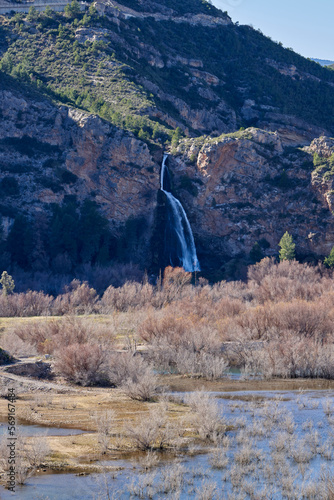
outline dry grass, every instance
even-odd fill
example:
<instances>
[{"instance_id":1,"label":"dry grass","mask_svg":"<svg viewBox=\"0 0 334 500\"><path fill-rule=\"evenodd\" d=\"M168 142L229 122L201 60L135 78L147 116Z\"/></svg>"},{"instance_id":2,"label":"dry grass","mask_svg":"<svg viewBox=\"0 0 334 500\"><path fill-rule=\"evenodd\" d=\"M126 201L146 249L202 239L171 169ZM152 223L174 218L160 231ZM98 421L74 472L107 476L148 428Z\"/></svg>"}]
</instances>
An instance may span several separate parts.
<instances>
[{"instance_id":1,"label":"dry grass","mask_svg":"<svg viewBox=\"0 0 334 500\"><path fill-rule=\"evenodd\" d=\"M56 468L61 467L70 468L76 465L77 460L85 462L90 458L94 460L99 459L102 450L123 453L136 449L127 429L131 426L137 429L141 421L149 416L151 411L159 406L156 402L150 404L131 400L119 389L108 390L104 389L86 390L65 394L49 394L39 395L37 402L34 395L22 393L16 403L18 422L36 424L45 426L81 429L88 432L80 435L72 436L46 436L45 439L51 451L46 462L49 466ZM178 421L189 411L185 406L170 402L165 413L166 426ZM0 420L5 420L7 416L7 401L0 398ZM107 446L102 437L108 435Z\"/></svg>"}]
</instances>

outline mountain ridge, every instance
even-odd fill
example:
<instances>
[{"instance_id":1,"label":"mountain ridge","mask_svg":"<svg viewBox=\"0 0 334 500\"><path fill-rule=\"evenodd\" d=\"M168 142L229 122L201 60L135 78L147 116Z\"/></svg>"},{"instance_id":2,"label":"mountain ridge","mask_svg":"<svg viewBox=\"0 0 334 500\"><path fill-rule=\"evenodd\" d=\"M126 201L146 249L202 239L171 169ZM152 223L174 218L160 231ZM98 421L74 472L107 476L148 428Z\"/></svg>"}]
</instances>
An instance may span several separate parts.
<instances>
[{"instance_id":1,"label":"mountain ridge","mask_svg":"<svg viewBox=\"0 0 334 500\"><path fill-rule=\"evenodd\" d=\"M184 206L192 225L201 266L214 279L215 269L221 277L234 276L237 269L252 261L253 246L259 244L263 255L275 255L278 240L287 229L294 234L300 258L319 258L328 254L333 240L332 159L322 156L324 141L316 137L333 135L334 73L276 44L251 27L234 25L228 16L206 2L188 0L180 4L172 0L158 2L127 0L123 2L97 2L82 13L74 1L64 13L44 12L0 17L0 30L2 34L0 70L1 164L0 178L2 229L3 268L19 266L31 272L42 262L45 270L75 272L78 265L104 265L118 261L133 261L155 273L167 263L161 259L166 201L159 189L159 173L163 151L169 149L174 193ZM13 238L20 234L20 254L13 250ZM38 250L34 255L31 248L38 243ZM25 228L28 222L35 234Z\"/></svg>"}]
</instances>

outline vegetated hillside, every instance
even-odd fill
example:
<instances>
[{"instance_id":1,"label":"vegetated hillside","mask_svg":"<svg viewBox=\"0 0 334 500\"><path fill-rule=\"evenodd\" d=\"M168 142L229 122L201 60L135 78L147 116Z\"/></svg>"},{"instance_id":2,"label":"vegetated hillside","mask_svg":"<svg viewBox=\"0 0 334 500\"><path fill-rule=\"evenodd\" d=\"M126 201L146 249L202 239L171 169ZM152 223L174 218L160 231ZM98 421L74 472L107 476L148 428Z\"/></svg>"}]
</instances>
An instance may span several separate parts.
<instances>
[{"instance_id":1,"label":"vegetated hillside","mask_svg":"<svg viewBox=\"0 0 334 500\"><path fill-rule=\"evenodd\" d=\"M236 275L234 271L264 255L276 255L278 241L287 228L294 235L298 255L320 257L328 254L333 242L332 203L332 144L314 141L312 148L300 150L299 144L309 145L314 136L334 130L332 113L334 73L281 47L250 27L234 25L227 15L205 2L188 1L179 5L170 0L161 4L130 1L122 4L96 3L82 14L73 2L64 13L43 12L0 17L0 115L1 269L72 274L88 277L93 267L117 262L137 262L142 268L155 272L169 263L163 261L163 227L166 201L159 190L159 170L163 149L172 145L170 163L174 192L184 205L193 228L202 268L213 279ZM252 128L228 136L241 126L254 124L268 131ZM186 136L200 136L180 143L180 128ZM44 283L51 283L49 275L44 275Z\"/></svg>"},{"instance_id":2,"label":"vegetated hillside","mask_svg":"<svg viewBox=\"0 0 334 500\"><path fill-rule=\"evenodd\" d=\"M310 59L318 63L322 66L329 66L334 64L334 62L330 60L327 60L321 59L312 58Z\"/></svg>"},{"instance_id":3,"label":"vegetated hillside","mask_svg":"<svg viewBox=\"0 0 334 500\"><path fill-rule=\"evenodd\" d=\"M92 111L118 126L132 130L144 139L166 140L178 125L187 135L214 134L235 131L241 126L254 125L272 129L294 125L314 136L325 130L334 131L332 111L334 104L334 74L274 42L249 26L235 26L227 15L206 2L191 0L180 4L171 0L158 2L127 0L123 2L96 2L85 14L73 5L63 14L54 12L22 14L1 18L2 30L6 34L7 48L2 47L1 69L16 78L30 83L61 102ZM317 126L322 130L310 130L310 125Z\"/></svg>"},{"instance_id":4,"label":"vegetated hillside","mask_svg":"<svg viewBox=\"0 0 334 500\"><path fill-rule=\"evenodd\" d=\"M136 261L146 267L150 264L147 252L159 179L158 166L153 161L146 144L134 137L131 133L115 127L96 116L64 106L58 107L22 85L20 91L15 90L15 80L0 73L2 84L0 95L0 113L2 125L0 129L0 206L1 226L0 241L1 249L0 268L8 270L12 264L25 270L44 271L52 270L56 273L70 273L80 265L91 264L106 265L113 260Z\"/></svg>"}]
</instances>

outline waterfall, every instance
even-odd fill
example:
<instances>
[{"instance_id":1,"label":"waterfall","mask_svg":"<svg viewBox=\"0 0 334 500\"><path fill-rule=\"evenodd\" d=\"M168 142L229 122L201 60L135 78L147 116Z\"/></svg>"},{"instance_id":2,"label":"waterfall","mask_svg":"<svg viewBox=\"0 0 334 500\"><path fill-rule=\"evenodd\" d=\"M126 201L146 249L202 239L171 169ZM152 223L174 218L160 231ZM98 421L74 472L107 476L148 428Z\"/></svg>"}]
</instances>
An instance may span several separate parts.
<instances>
[{"instance_id":1,"label":"waterfall","mask_svg":"<svg viewBox=\"0 0 334 500\"><path fill-rule=\"evenodd\" d=\"M171 246L169 253L169 261L172 266L181 265L186 272L200 271L200 268L196 252L195 244L191 227L184 209L181 204L171 193L168 186L169 182L168 171L166 164L166 160L169 154L164 154L161 170L161 189L166 195L168 203L168 215L170 224L169 235L170 238L173 243ZM166 228L166 239L168 235L168 232Z\"/></svg>"}]
</instances>

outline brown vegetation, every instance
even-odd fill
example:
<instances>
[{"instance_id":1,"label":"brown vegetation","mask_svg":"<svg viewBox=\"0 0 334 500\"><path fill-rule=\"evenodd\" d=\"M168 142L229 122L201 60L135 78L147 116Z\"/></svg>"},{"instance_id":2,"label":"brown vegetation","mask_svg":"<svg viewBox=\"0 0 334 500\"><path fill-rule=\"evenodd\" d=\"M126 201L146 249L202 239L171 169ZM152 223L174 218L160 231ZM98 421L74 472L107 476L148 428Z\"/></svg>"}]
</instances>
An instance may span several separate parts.
<instances>
[{"instance_id":1,"label":"brown vegetation","mask_svg":"<svg viewBox=\"0 0 334 500\"><path fill-rule=\"evenodd\" d=\"M266 258L248 269L248 282L222 282L212 285L200 278L195 285L191 284L191 275L179 268L167 268L155 286L149 283L127 282L119 288L109 286L100 299L95 290L76 280L58 297L54 298L39 292L29 292L0 297L0 309L3 315L28 316L34 314L63 317L33 319L29 322L18 323L7 329L2 339L3 346L12 354L26 352L52 355L59 374L72 381L86 385L101 382L122 387L131 397L145 400L154 397L158 386L151 370L211 379L223 377L229 365L239 365L247 375L259 377L334 377L334 292L332 271L319 266L314 267L294 261L284 261L278 264L272 259ZM144 357L138 351L139 347L146 352ZM77 367L75 375L72 367L74 360ZM94 316L78 317L93 312Z\"/></svg>"}]
</instances>

